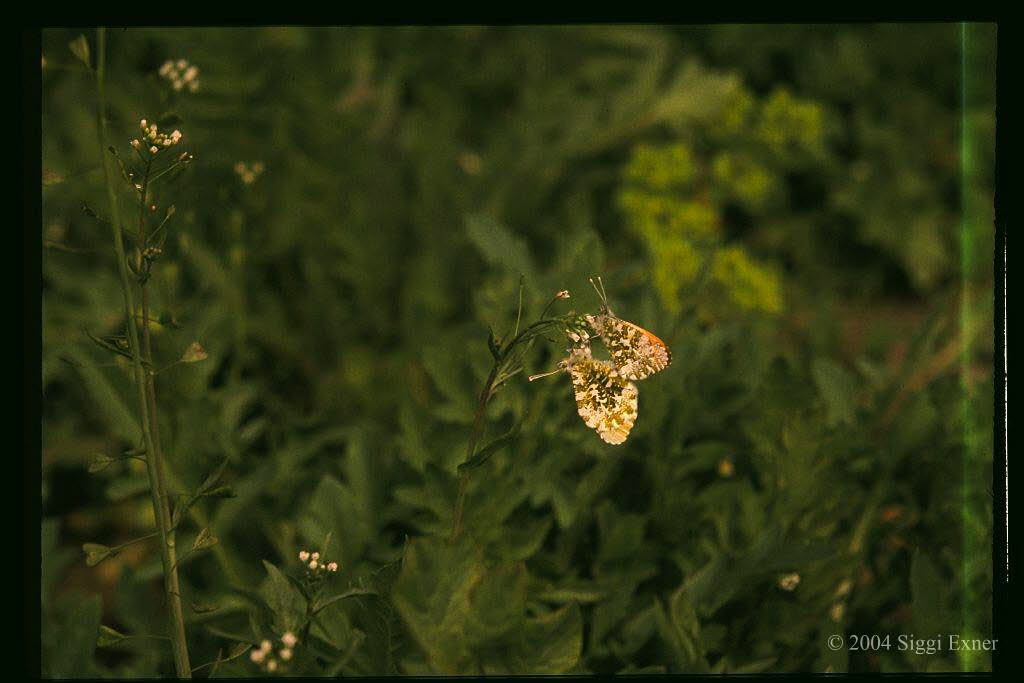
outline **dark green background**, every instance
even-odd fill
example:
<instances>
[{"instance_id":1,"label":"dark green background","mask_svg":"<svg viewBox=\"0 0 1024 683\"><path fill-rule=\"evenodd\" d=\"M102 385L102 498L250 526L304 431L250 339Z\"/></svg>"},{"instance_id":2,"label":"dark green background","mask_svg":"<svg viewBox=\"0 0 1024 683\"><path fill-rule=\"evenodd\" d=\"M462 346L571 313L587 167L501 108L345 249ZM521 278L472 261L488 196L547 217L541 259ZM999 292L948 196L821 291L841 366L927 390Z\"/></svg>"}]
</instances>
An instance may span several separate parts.
<instances>
[{"instance_id":1,"label":"dark green background","mask_svg":"<svg viewBox=\"0 0 1024 683\"><path fill-rule=\"evenodd\" d=\"M178 209L152 280L156 364L167 365L198 340L210 358L161 373L156 387L173 491L189 492L227 456L224 480L237 497L200 502L182 528L180 546L208 524L221 542L181 565L193 666L240 642L279 635L289 608L260 613L253 592L280 592L262 561L296 572L300 548L317 548L328 531L341 569L326 591L372 585L380 594L333 604L288 669L304 674L986 670L988 654L896 652L897 634L991 637L992 259L995 28L987 25L852 25L825 26L110 29L107 34L110 141L125 156L140 120L174 113L194 162L179 180L157 190L157 204ZM85 567L82 542L115 545L153 530L144 466L132 460L87 474L95 454L116 456L140 440L128 368L87 338L124 331L123 306L109 229L81 209L107 214L92 78L68 47L80 30L46 30L42 37L43 285L43 671L52 676L169 674L166 641L137 639L95 650L99 623L132 635L164 632L158 553L142 543L94 567ZM525 323L561 288L573 293L555 312L597 310L590 275L603 276L615 312L661 335L675 354L669 369L641 382L639 420L624 446L608 447L578 419L566 377L509 380L488 408L485 442L519 424L519 433L471 475L464 542L445 546L477 396L489 369L488 326L505 339L515 325L521 275ZM156 73L163 61L180 57L199 67L199 91L174 94ZM832 652L825 642L829 634L892 634L890 651ZM565 344L540 340L526 358L526 375L552 368ZM217 675L258 675L245 655L218 668ZM237 162L263 162L266 171L249 185L233 170ZM789 592L778 581L794 572L801 582Z\"/></svg>"}]
</instances>

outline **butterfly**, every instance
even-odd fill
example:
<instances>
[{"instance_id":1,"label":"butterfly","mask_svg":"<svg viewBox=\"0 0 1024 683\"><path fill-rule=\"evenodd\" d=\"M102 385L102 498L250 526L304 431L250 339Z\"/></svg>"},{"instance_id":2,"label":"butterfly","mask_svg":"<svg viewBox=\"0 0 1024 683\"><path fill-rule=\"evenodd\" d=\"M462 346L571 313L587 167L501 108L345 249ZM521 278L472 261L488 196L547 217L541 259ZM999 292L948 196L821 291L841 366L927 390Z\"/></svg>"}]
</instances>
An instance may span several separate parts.
<instances>
[{"instance_id":1,"label":"butterfly","mask_svg":"<svg viewBox=\"0 0 1024 683\"><path fill-rule=\"evenodd\" d=\"M590 347L578 343L570 348L568 357L559 363L559 368L552 372L531 376L529 381L565 370L570 376L579 415L588 427L596 430L600 438L609 444L618 445L625 441L635 422L638 412L638 389L634 383L622 377L611 362L592 358Z\"/></svg>"},{"instance_id":2,"label":"butterfly","mask_svg":"<svg viewBox=\"0 0 1024 683\"><path fill-rule=\"evenodd\" d=\"M615 316L608 307L602 283L600 288L591 280L602 301L602 311L598 316L587 315L577 319L566 328L566 335L570 341L568 355L554 371L529 377L530 381L564 371L570 376L579 415L589 427L595 429L602 440L614 445L623 443L634 425L638 411L638 389L632 380L641 379L668 366L671 361L671 355L663 341L648 331ZM590 346L591 335L588 327L602 339L611 357L611 362L593 358Z\"/></svg>"},{"instance_id":3,"label":"butterfly","mask_svg":"<svg viewBox=\"0 0 1024 683\"><path fill-rule=\"evenodd\" d=\"M586 321L604 343L619 374L629 380L643 379L667 367L671 362L671 354L665 342L649 331L639 326L615 316L609 308L601 279L597 278L597 283L590 280L602 302L602 311L597 315L585 315Z\"/></svg>"}]
</instances>

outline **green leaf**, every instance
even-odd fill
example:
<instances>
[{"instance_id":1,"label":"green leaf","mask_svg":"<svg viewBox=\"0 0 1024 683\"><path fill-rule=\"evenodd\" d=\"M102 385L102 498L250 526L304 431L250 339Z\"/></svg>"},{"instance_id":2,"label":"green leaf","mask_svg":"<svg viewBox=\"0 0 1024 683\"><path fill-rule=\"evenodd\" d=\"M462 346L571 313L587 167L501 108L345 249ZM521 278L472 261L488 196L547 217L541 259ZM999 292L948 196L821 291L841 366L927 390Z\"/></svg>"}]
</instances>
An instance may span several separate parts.
<instances>
[{"instance_id":1,"label":"green leaf","mask_svg":"<svg viewBox=\"0 0 1024 683\"><path fill-rule=\"evenodd\" d=\"M42 659L42 673L46 678L70 678L93 677L98 673L93 657L97 642L97 635L99 631L102 608L101 597L95 595L74 599L64 602L55 618L54 622L46 627L42 635L43 654Z\"/></svg>"},{"instance_id":2,"label":"green leaf","mask_svg":"<svg viewBox=\"0 0 1024 683\"><path fill-rule=\"evenodd\" d=\"M92 411L98 411L105 419L107 425L114 435L127 442L135 442L141 434L139 424L132 411L128 407L120 392L111 382L104 373L87 358L81 349L71 347L67 353L77 361L74 367L80 375L90 395Z\"/></svg>"},{"instance_id":3,"label":"green leaf","mask_svg":"<svg viewBox=\"0 0 1024 683\"><path fill-rule=\"evenodd\" d=\"M91 71L91 57L89 44L84 35L80 35L69 43L69 47L74 56L80 61Z\"/></svg>"},{"instance_id":4,"label":"green leaf","mask_svg":"<svg viewBox=\"0 0 1024 683\"><path fill-rule=\"evenodd\" d=\"M685 587L680 587L672 596L667 607L660 606L656 614L659 628L663 639L670 644L674 653L678 671L689 673L702 673L707 671L707 663L704 656L700 632L700 623L694 609L687 596Z\"/></svg>"},{"instance_id":5,"label":"green leaf","mask_svg":"<svg viewBox=\"0 0 1024 683\"><path fill-rule=\"evenodd\" d=\"M914 628L917 635L922 638L934 638L938 634L950 632L954 626L947 603L948 599L948 582L943 579L932 560L920 549L916 549L912 556L910 572L910 582Z\"/></svg>"},{"instance_id":6,"label":"green leaf","mask_svg":"<svg viewBox=\"0 0 1024 683\"><path fill-rule=\"evenodd\" d=\"M41 597L40 604L45 605L50 604L51 596L56 584L64 569L69 563L74 561L76 553L72 548L59 546L59 535L60 523L57 518L47 518L42 520L40 535L41 569Z\"/></svg>"},{"instance_id":7,"label":"green leaf","mask_svg":"<svg viewBox=\"0 0 1024 683\"><path fill-rule=\"evenodd\" d=\"M214 612L220 609L219 605L210 604L193 601L190 605L194 613L199 614L205 614Z\"/></svg>"},{"instance_id":8,"label":"green leaf","mask_svg":"<svg viewBox=\"0 0 1024 683\"><path fill-rule=\"evenodd\" d=\"M483 447L471 458L458 466L458 472L462 472L480 467L495 453L500 449L512 442L518 433L522 423L517 423L514 427L504 434L496 438Z\"/></svg>"},{"instance_id":9,"label":"green leaf","mask_svg":"<svg viewBox=\"0 0 1024 683\"><path fill-rule=\"evenodd\" d=\"M221 486L202 493L200 497L213 498L234 498L237 496L231 486Z\"/></svg>"},{"instance_id":10,"label":"green leaf","mask_svg":"<svg viewBox=\"0 0 1024 683\"><path fill-rule=\"evenodd\" d=\"M475 213L466 218L466 233L470 240L489 263L505 268L510 273L521 275L525 278L526 284L536 293L540 284L538 275L527 245L523 238L515 236L493 218Z\"/></svg>"},{"instance_id":11,"label":"green leaf","mask_svg":"<svg viewBox=\"0 0 1024 683\"><path fill-rule=\"evenodd\" d=\"M400 574L392 591L392 602L415 640L426 655L433 672L447 674L468 673L472 670L471 642L465 629L472 593L484 576L486 569L476 549L463 538L450 545L437 538L415 539L407 543Z\"/></svg>"},{"instance_id":12,"label":"green leaf","mask_svg":"<svg viewBox=\"0 0 1024 683\"><path fill-rule=\"evenodd\" d=\"M529 577L523 563L489 563L484 561L482 551L473 542L463 537L451 544L437 538L418 539L408 542L400 574L391 595L394 604L409 630L426 655L431 672L450 674L554 674L566 672L578 663L582 645L582 622L579 608L575 603L538 617L527 617L526 594Z\"/></svg>"},{"instance_id":13,"label":"green leaf","mask_svg":"<svg viewBox=\"0 0 1024 683\"><path fill-rule=\"evenodd\" d=\"M197 492L201 494L208 491L217 484L224 472L230 459L230 455L224 457L217 467L206 477L197 490Z\"/></svg>"},{"instance_id":14,"label":"green leaf","mask_svg":"<svg viewBox=\"0 0 1024 683\"><path fill-rule=\"evenodd\" d=\"M550 602L563 603L568 603L572 602L585 604L598 602L602 600L606 597L606 592L599 590L578 589L565 587L566 588L556 588L545 591L538 595L539 599Z\"/></svg>"},{"instance_id":15,"label":"green leaf","mask_svg":"<svg viewBox=\"0 0 1024 683\"><path fill-rule=\"evenodd\" d=\"M104 470L112 464L116 459L98 453L90 462L88 467L88 471L90 474L94 474Z\"/></svg>"},{"instance_id":16,"label":"green leaf","mask_svg":"<svg viewBox=\"0 0 1024 683\"><path fill-rule=\"evenodd\" d=\"M816 358L812 364L812 374L818 390L825 402L828 412L827 422L831 427L840 423L853 423L855 415L855 395L857 384L854 376L839 364L826 358Z\"/></svg>"},{"instance_id":17,"label":"green leaf","mask_svg":"<svg viewBox=\"0 0 1024 683\"><path fill-rule=\"evenodd\" d=\"M353 566L359 561L369 542L372 534L372 520L366 518L359 500L351 488L333 477L328 476L323 478L309 497L307 507L299 519L299 528L303 536L311 543L320 543L329 532L336 541L339 549L334 559L344 566Z\"/></svg>"},{"instance_id":18,"label":"green leaf","mask_svg":"<svg viewBox=\"0 0 1024 683\"><path fill-rule=\"evenodd\" d=\"M729 670L727 673L744 674L750 674L761 673L767 671L776 665L778 657L774 656L770 656L754 660L742 665L737 666Z\"/></svg>"},{"instance_id":19,"label":"green leaf","mask_svg":"<svg viewBox=\"0 0 1024 683\"><path fill-rule=\"evenodd\" d=\"M371 589L354 588L337 595L317 601L311 610L315 613L320 611L334 603L347 598L370 595L376 596L377 592Z\"/></svg>"},{"instance_id":20,"label":"green leaf","mask_svg":"<svg viewBox=\"0 0 1024 683\"><path fill-rule=\"evenodd\" d=\"M273 614L275 627L281 632L288 631L297 631L302 622L305 612L305 600L288 579L276 566L264 560L263 563L268 575L260 590L260 594Z\"/></svg>"},{"instance_id":21,"label":"green leaf","mask_svg":"<svg viewBox=\"0 0 1024 683\"><path fill-rule=\"evenodd\" d=\"M510 655L506 665L501 668L485 665L485 673L498 673L509 675L556 675L568 673L579 662L582 649L582 619L579 605L570 604L554 612L527 620L521 632L511 642L520 646L514 650L509 646Z\"/></svg>"},{"instance_id":22,"label":"green leaf","mask_svg":"<svg viewBox=\"0 0 1024 683\"><path fill-rule=\"evenodd\" d=\"M203 528L196 537L193 542L191 548L191 552L200 551L211 547L217 544L220 541L210 532L209 528Z\"/></svg>"}]
</instances>

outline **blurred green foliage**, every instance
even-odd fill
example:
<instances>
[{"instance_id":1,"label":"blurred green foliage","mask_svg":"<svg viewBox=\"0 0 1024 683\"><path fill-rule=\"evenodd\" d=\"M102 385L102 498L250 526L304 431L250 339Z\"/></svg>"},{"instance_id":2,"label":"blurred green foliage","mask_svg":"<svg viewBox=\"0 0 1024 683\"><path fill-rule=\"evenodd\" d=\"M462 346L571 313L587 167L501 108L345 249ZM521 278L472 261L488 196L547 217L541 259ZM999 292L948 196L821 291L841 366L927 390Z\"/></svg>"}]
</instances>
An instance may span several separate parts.
<instances>
[{"instance_id":1,"label":"blurred green foliage","mask_svg":"<svg viewBox=\"0 0 1024 683\"><path fill-rule=\"evenodd\" d=\"M142 118L173 118L196 162L155 201L177 209L152 280L154 351L162 368L199 340L209 358L161 372L157 386L171 491L188 496L223 463L224 496L201 497L182 524L180 547L208 527L220 542L180 561L193 666L230 657L196 675L257 676L246 646L293 631L301 638L282 674L386 674L985 670L988 653L832 652L829 634L949 634L991 638L991 284L995 28L916 24L816 26L126 29L108 31L109 129L122 154ZM139 425L127 363L88 338L123 333L125 321L108 228L81 210L106 213L92 79L79 60L78 30L43 32L43 671L48 676L149 676L173 671L164 634L159 554L142 542L87 568L81 544L116 545L153 531L144 464L127 458L88 468L139 445ZM608 447L578 419L566 378L506 382L485 411L486 441L508 434L466 481L464 535L448 543L477 397L489 371L488 328L505 341L516 326L522 275L524 324L561 288L573 293L558 312L597 310L590 275L603 275L614 311L665 338L676 359L668 369L640 383L640 418L624 446ZM341 565L316 594L307 594L297 554L317 548ZM158 72L164 60L184 57L199 68L199 90L175 90ZM524 375L553 367L564 348L559 340L533 346Z\"/></svg>"}]
</instances>

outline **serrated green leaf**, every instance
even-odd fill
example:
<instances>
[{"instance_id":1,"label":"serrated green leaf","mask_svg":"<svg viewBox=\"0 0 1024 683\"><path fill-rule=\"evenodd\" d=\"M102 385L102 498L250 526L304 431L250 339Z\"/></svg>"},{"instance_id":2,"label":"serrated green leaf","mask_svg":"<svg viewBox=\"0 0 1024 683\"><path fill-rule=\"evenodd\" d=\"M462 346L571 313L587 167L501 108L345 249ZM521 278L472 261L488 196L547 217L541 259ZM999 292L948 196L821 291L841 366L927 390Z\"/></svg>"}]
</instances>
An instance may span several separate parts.
<instances>
[{"instance_id":1,"label":"serrated green leaf","mask_svg":"<svg viewBox=\"0 0 1024 683\"><path fill-rule=\"evenodd\" d=\"M526 285L536 294L540 281L527 245L524 239L516 236L494 219L484 215L476 214L466 217L466 233L470 240L488 262L503 267L509 272L524 277Z\"/></svg>"}]
</instances>

